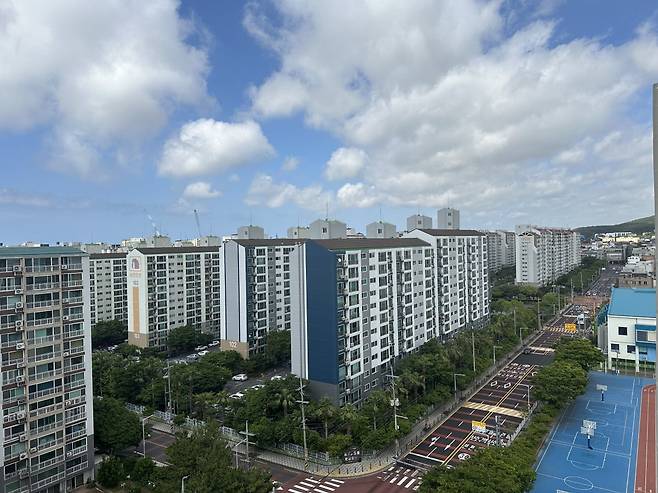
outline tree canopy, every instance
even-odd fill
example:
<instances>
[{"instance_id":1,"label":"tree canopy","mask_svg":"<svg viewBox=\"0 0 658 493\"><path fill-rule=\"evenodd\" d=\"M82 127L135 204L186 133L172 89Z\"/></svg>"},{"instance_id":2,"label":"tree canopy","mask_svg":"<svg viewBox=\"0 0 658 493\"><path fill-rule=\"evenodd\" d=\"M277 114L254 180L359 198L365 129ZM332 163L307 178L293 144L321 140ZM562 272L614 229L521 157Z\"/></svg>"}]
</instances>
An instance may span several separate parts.
<instances>
[{"instance_id":1,"label":"tree canopy","mask_svg":"<svg viewBox=\"0 0 658 493\"><path fill-rule=\"evenodd\" d=\"M565 338L561 339L555 348L555 359L559 361L567 360L578 364L583 370L588 371L590 370L605 360L603 353L587 339Z\"/></svg>"},{"instance_id":2,"label":"tree canopy","mask_svg":"<svg viewBox=\"0 0 658 493\"><path fill-rule=\"evenodd\" d=\"M95 349L102 348L123 343L128 338L127 327L117 320L110 320L108 321L100 321L96 323L91 332L92 334L92 348Z\"/></svg>"},{"instance_id":3,"label":"tree canopy","mask_svg":"<svg viewBox=\"0 0 658 493\"><path fill-rule=\"evenodd\" d=\"M95 443L101 450L115 454L129 447L138 445L142 437L141 423L139 417L126 409L120 401L110 398L98 399L97 397L94 401L94 423Z\"/></svg>"}]
</instances>

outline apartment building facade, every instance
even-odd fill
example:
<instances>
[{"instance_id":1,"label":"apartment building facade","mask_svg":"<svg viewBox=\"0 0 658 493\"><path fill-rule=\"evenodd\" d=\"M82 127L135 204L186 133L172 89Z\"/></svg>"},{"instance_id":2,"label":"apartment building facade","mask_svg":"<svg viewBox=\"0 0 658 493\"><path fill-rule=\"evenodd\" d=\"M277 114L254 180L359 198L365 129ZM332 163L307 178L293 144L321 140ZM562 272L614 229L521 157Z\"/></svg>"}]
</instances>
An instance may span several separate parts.
<instances>
[{"instance_id":1,"label":"apartment building facade","mask_svg":"<svg viewBox=\"0 0 658 493\"><path fill-rule=\"evenodd\" d=\"M439 330L438 335L443 339L451 338L458 330L466 328L479 328L485 325L490 317L487 241L486 234L473 230L425 229L417 229L403 235L408 238L417 238L431 245L434 251L434 277L437 288L435 293Z\"/></svg>"},{"instance_id":2,"label":"apartment building facade","mask_svg":"<svg viewBox=\"0 0 658 493\"><path fill-rule=\"evenodd\" d=\"M544 286L556 281L561 276L569 272L581 263L581 249L579 233L569 229L559 228L547 228L530 225L519 225L515 227L516 237L516 283Z\"/></svg>"},{"instance_id":3,"label":"apartment building facade","mask_svg":"<svg viewBox=\"0 0 658 493\"><path fill-rule=\"evenodd\" d=\"M127 252L117 252L115 253L98 253L89 255L90 277L90 307L91 325L93 328L98 321L118 320L127 326L128 320L127 277Z\"/></svg>"},{"instance_id":4,"label":"apartment building facade","mask_svg":"<svg viewBox=\"0 0 658 493\"><path fill-rule=\"evenodd\" d=\"M166 347L167 335L171 329L183 326L192 326L203 332L219 338L220 326L220 247L184 247L138 248L131 250L127 255L127 270L128 334L129 343L142 347Z\"/></svg>"},{"instance_id":5,"label":"apartment building facade","mask_svg":"<svg viewBox=\"0 0 658 493\"><path fill-rule=\"evenodd\" d=\"M2 432L0 492L35 492L68 491L85 483L87 479L93 477L94 462L93 400L91 370L91 342L88 256L78 249L66 247L0 248L0 334L2 385Z\"/></svg>"},{"instance_id":6,"label":"apartment building facade","mask_svg":"<svg viewBox=\"0 0 658 493\"><path fill-rule=\"evenodd\" d=\"M225 350L236 350L245 357L264 351L267 334L272 330L291 330L291 303L290 254L304 239L283 239L265 239L231 240L225 242L220 253L220 261L222 277L220 295L222 309L221 314L220 332L221 348Z\"/></svg>"},{"instance_id":7,"label":"apartment building facade","mask_svg":"<svg viewBox=\"0 0 658 493\"><path fill-rule=\"evenodd\" d=\"M487 249L488 267L490 275L505 267L513 266L516 260L515 239L516 236L514 232L497 230L495 231L487 231Z\"/></svg>"},{"instance_id":8,"label":"apartment building facade","mask_svg":"<svg viewBox=\"0 0 658 493\"><path fill-rule=\"evenodd\" d=\"M314 397L327 396L338 405L352 403L357 405L373 390L383 386L393 361L415 350L437 334L436 317L433 248L424 241L414 238L309 240L291 251L292 341L292 372L309 380L311 393Z\"/></svg>"}]
</instances>

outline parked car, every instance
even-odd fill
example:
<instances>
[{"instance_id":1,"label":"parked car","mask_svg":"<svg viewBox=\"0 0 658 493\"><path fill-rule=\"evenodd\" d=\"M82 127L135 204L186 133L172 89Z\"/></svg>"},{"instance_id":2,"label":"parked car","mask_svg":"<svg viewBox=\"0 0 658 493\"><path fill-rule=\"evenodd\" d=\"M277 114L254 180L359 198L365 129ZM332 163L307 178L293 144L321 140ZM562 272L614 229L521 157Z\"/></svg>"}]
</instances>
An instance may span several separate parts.
<instances>
[{"instance_id":1,"label":"parked car","mask_svg":"<svg viewBox=\"0 0 658 493\"><path fill-rule=\"evenodd\" d=\"M205 356L205 355L209 353L209 351L207 350L203 350L197 353L199 357Z\"/></svg>"},{"instance_id":2,"label":"parked car","mask_svg":"<svg viewBox=\"0 0 658 493\"><path fill-rule=\"evenodd\" d=\"M235 393L230 395L229 397L236 400L239 400L244 398L245 394L241 392L237 392Z\"/></svg>"},{"instance_id":3,"label":"parked car","mask_svg":"<svg viewBox=\"0 0 658 493\"><path fill-rule=\"evenodd\" d=\"M523 354L531 354L532 352L531 348L527 347L526 346L523 350Z\"/></svg>"},{"instance_id":4,"label":"parked car","mask_svg":"<svg viewBox=\"0 0 658 493\"><path fill-rule=\"evenodd\" d=\"M242 373L240 374L234 375L232 378L233 381L244 381L248 380L248 376L246 374Z\"/></svg>"},{"instance_id":5,"label":"parked car","mask_svg":"<svg viewBox=\"0 0 658 493\"><path fill-rule=\"evenodd\" d=\"M283 380L284 378L283 376L277 375L273 375L270 380L273 381Z\"/></svg>"},{"instance_id":6,"label":"parked car","mask_svg":"<svg viewBox=\"0 0 658 493\"><path fill-rule=\"evenodd\" d=\"M196 352L201 351L209 349L207 348L209 347L204 345L202 346L197 346L195 349Z\"/></svg>"},{"instance_id":7,"label":"parked car","mask_svg":"<svg viewBox=\"0 0 658 493\"><path fill-rule=\"evenodd\" d=\"M214 347L219 345L221 341L215 340L209 343L210 348L211 347Z\"/></svg>"},{"instance_id":8,"label":"parked car","mask_svg":"<svg viewBox=\"0 0 658 493\"><path fill-rule=\"evenodd\" d=\"M257 390L259 390L265 387L265 385L261 384L258 384L251 386L250 389Z\"/></svg>"},{"instance_id":9,"label":"parked car","mask_svg":"<svg viewBox=\"0 0 658 493\"><path fill-rule=\"evenodd\" d=\"M196 354L191 354L186 357L186 358L194 361L198 359L200 357Z\"/></svg>"}]
</instances>

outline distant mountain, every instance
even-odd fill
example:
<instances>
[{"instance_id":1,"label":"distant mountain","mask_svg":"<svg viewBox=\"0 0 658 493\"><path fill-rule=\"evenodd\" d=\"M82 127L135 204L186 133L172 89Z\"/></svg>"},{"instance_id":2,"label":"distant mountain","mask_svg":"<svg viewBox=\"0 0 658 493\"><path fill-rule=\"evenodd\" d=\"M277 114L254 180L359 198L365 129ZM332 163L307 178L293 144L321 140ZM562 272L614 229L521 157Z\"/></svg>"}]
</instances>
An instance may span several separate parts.
<instances>
[{"instance_id":1,"label":"distant mountain","mask_svg":"<svg viewBox=\"0 0 658 493\"><path fill-rule=\"evenodd\" d=\"M637 233L654 232L654 216L649 216L647 217L641 218L618 224L612 225L589 226L577 228L574 229L579 232L587 238L591 238L594 234L612 232L630 232Z\"/></svg>"}]
</instances>

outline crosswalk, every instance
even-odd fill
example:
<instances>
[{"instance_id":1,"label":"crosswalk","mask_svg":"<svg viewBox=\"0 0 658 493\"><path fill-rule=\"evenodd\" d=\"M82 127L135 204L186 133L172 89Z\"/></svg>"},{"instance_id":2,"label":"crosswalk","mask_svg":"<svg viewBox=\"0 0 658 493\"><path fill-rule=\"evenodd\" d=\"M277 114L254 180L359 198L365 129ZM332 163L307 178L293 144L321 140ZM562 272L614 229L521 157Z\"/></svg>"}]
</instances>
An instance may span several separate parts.
<instances>
[{"instance_id":1,"label":"crosswalk","mask_svg":"<svg viewBox=\"0 0 658 493\"><path fill-rule=\"evenodd\" d=\"M417 491L420 485L421 479L419 470L409 468L402 466L393 466L377 477L383 481L399 487L405 488L413 491Z\"/></svg>"},{"instance_id":2,"label":"crosswalk","mask_svg":"<svg viewBox=\"0 0 658 493\"><path fill-rule=\"evenodd\" d=\"M291 485L287 485L283 487L279 487L277 490L292 493L332 493L343 485L344 481L342 480L332 478L318 479L311 477L307 477L297 481Z\"/></svg>"}]
</instances>

